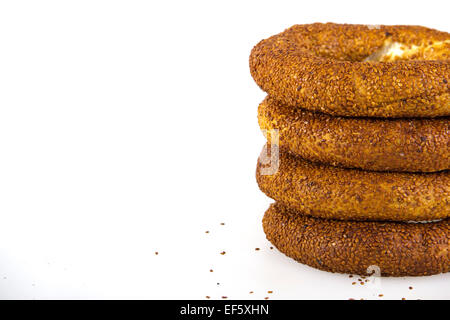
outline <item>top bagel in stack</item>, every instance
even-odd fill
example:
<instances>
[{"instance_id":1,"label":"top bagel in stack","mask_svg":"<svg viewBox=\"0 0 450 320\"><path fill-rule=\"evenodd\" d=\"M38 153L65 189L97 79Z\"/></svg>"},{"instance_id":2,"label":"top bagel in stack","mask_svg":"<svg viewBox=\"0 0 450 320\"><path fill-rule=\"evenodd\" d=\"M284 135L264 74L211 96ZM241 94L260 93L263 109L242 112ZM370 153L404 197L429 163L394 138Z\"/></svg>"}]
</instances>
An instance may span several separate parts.
<instances>
[{"instance_id":1,"label":"top bagel in stack","mask_svg":"<svg viewBox=\"0 0 450 320\"><path fill-rule=\"evenodd\" d=\"M407 117L431 117L450 116L450 34L419 26L378 26L335 24L331 23L323 24L318 23L309 25L296 25L279 34L259 42L253 49L250 56L250 71L257 84L272 97L285 105L294 106L339 116L396 118Z\"/></svg>"}]
</instances>

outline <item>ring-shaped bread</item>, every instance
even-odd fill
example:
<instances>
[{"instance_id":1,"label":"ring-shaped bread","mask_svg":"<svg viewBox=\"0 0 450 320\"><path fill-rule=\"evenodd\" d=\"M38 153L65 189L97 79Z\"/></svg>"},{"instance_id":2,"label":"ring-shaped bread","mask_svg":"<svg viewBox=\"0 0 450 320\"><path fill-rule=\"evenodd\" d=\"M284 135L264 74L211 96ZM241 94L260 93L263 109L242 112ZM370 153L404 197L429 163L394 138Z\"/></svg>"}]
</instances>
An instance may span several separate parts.
<instances>
[{"instance_id":1,"label":"ring-shaped bread","mask_svg":"<svg viewBox=\"0 0 450 320\"><path fill-rule=\"evenodd\" d=\"M256 179L260 189L269 197L303 213L317 217L344 220L422 221L450 218L450 170L432 173L409 173L365 171L358 169L348 169L312 163L286 152L279 152L278 156L273 156L270 164L266 160L267 150L274 150L266 146L259 157L256 172ZM269 165L273 170L266 170Z\"/></svg>"},{"instance_id":2,"label":"ring-shaped bread","mask_svg":"<svg viewBox=\"0 0 450 320\"><path fill-rule=\"evenodd\" d=\"M284 104L341 116L398 117L433 117L450 115L450 34L419 26L379 26L336 24L331 23L323 24L318 23L307 25L296 25L281 33L259 42L252 50L249 61L251 74L258 85L270 95Z\"/></svg>"},{"instance_id":3,"label":"ring-shaped bread","mask_svg":"<svg viewBox=\"0 0 450 320\"><path fill-rule=\"evenodd\" d=\"M273 203L266 212L263 219L263 227L269 241L283 253L299 262L325 271L354 274L365 275L374 271L380 276L422 276L450 272L450 224L448 219L437 222L421 223L339 221L315 218L301 214L278 203Z\"/></svg>"},{"instance_id":4,"label":"ring-shaped bread","mask_svg":"<svg viewBox=\"0 0 450 320\"><path fill-rule=\"evenodd\" d=\"M258 107L258 120L261 128L267 137L267 132L276 129L279 133L279 146L284 151L288 151L310 161L351 168L360 168L365 170L410 172L432 172L450 169L450 117L445 117L430 119L405 118L400 119L354 118L331 116L323 113L313 112L284 105L272 98L268 97Z\"/></svg>"}]
</instances>

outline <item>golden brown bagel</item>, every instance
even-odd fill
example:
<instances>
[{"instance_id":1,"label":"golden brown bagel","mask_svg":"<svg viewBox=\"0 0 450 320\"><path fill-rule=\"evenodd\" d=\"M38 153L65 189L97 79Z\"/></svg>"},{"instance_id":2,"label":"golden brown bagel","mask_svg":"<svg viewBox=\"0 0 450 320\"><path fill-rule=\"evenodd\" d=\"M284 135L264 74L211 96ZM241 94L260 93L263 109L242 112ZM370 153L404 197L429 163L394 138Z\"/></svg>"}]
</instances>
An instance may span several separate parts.
<instances>
[{"instance_id":1,"label":"golden brown bagel","mask_svg":"<svg viewBox=\"0 0 450 320\"><path fill-rule=\"evenodd\" d=\"M450 214L450 171L444 171L433 173L406 173L363 171L358 169L347 169L311 163L288 153L280 152L277 173L270 175L265 175L263 170L265 165L261 155L257 163L256 178L260 189L269 197L303 213L319 217L343 220L370 220L421 221L448 218ZM265 155L265 148L261 154Z\"/></svg>"},{"instance_id":2,"label":"golden brown bagel","mask_svg":"<svg viewBox=\"0 0 450 320\"><path fill-rule=\"evenodd\" d=\"M385 119L334 117L322 113L312 112L283 105L272 98L268 97L259 105L258 114L258 119L261 129L266 130L279 129L279 144L281 149L289 151L311 161L352 168L381 171L428 172L438 171L450 169L450 118L420 119Z\"/></svg>"},{"instance_id":3,"label":"golden brown bagel","mask_svg":"<svg viewBox=\"0 0 450 320\"><path fill-rule=\"evenodd\" d=\"M450 272L450 225L448 219L437 222L427 223L371 222L361 222L326 220L303 215L276 202L266 212L263 219L263 227L268 240L274 244L280 251L299 262L325 271L366 275L368 267L377 266L382 276L422 276Z\"/></svg>"},{"instance_id":4,"label":"golden brown bagel","mask_svg":"<svg viewBox=\"0 0 450 320\"><path fill-rule=\"evenodd\" d=\"M425 117L450 116L450 67L449 52L450 34L419 26L377 26L338 24L329 23L325 24L316 23L309 25L296 25L279 34L262 41L253 48L250 57L250 71L257 84L270 95L287 105L296 106L333 115L348 116L392 117Z\"/></svg>"}]
</instances>

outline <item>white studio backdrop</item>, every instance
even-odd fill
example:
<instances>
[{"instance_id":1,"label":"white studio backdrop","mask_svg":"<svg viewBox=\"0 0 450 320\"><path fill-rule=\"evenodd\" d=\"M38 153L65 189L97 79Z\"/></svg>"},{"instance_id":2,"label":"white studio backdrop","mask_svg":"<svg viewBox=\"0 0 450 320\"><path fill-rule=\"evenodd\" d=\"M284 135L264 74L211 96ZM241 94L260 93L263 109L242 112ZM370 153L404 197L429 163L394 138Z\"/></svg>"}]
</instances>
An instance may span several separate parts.
<instances>
[{"instance_id":1,"label":"white studio backdrop","mask_svg":"<svg viewBox=\"0 0 450 320\"><path fill-rule=\"evenodd\" d=\"M18 1L0 1L0 299L47 299L51 298L198 299L227 297L231 299L372 299L413 299L450 298L450 275L416 278L382 279L379 287L352 285L356 278L322 272L296 263L270 247L262 231L261 218L271 201L258 190L254 176L257 157L264 143L256 118L257 105L265 96L249 76L248 59L251 48L259 41L295 24L326 22L373 24L418 24L450 32L448 1L272 1L193 1Z\"/></svg>"}]
</instances>

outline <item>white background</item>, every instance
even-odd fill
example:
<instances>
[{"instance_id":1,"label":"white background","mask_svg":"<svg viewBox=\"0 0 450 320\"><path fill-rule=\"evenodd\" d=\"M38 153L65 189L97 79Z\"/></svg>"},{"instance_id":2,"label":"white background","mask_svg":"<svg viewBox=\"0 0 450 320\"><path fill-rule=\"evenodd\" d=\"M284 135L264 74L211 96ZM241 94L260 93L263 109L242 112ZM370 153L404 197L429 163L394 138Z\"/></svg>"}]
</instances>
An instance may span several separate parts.
<instances>
[{"instance_id":1,"label":"white background","mask_svg":"<svg viewBox=\"0 0 450 320\"><path fill-rule=\"evenodd\" d=\"M335 299L411 299L450 298L450 275L416 278L382 279L380 289L356 284L348 276L321 272L296 263L275 250L270 250L261 227L261 217L271 201L259 191L254 178L256 159L264 143L256 118L257 105L265 96L250 77L248 63L249 51L257 42L294 24L330 21L369 24L419 24L450 32L447 1L375 1L366 4L362 1L252 1L194 1L16 1L0 2L0 298L87 298L204 299L207 294L212 298L247 299L276 298L295 299L312 298Z\"/></svg>"}]
</instances>

